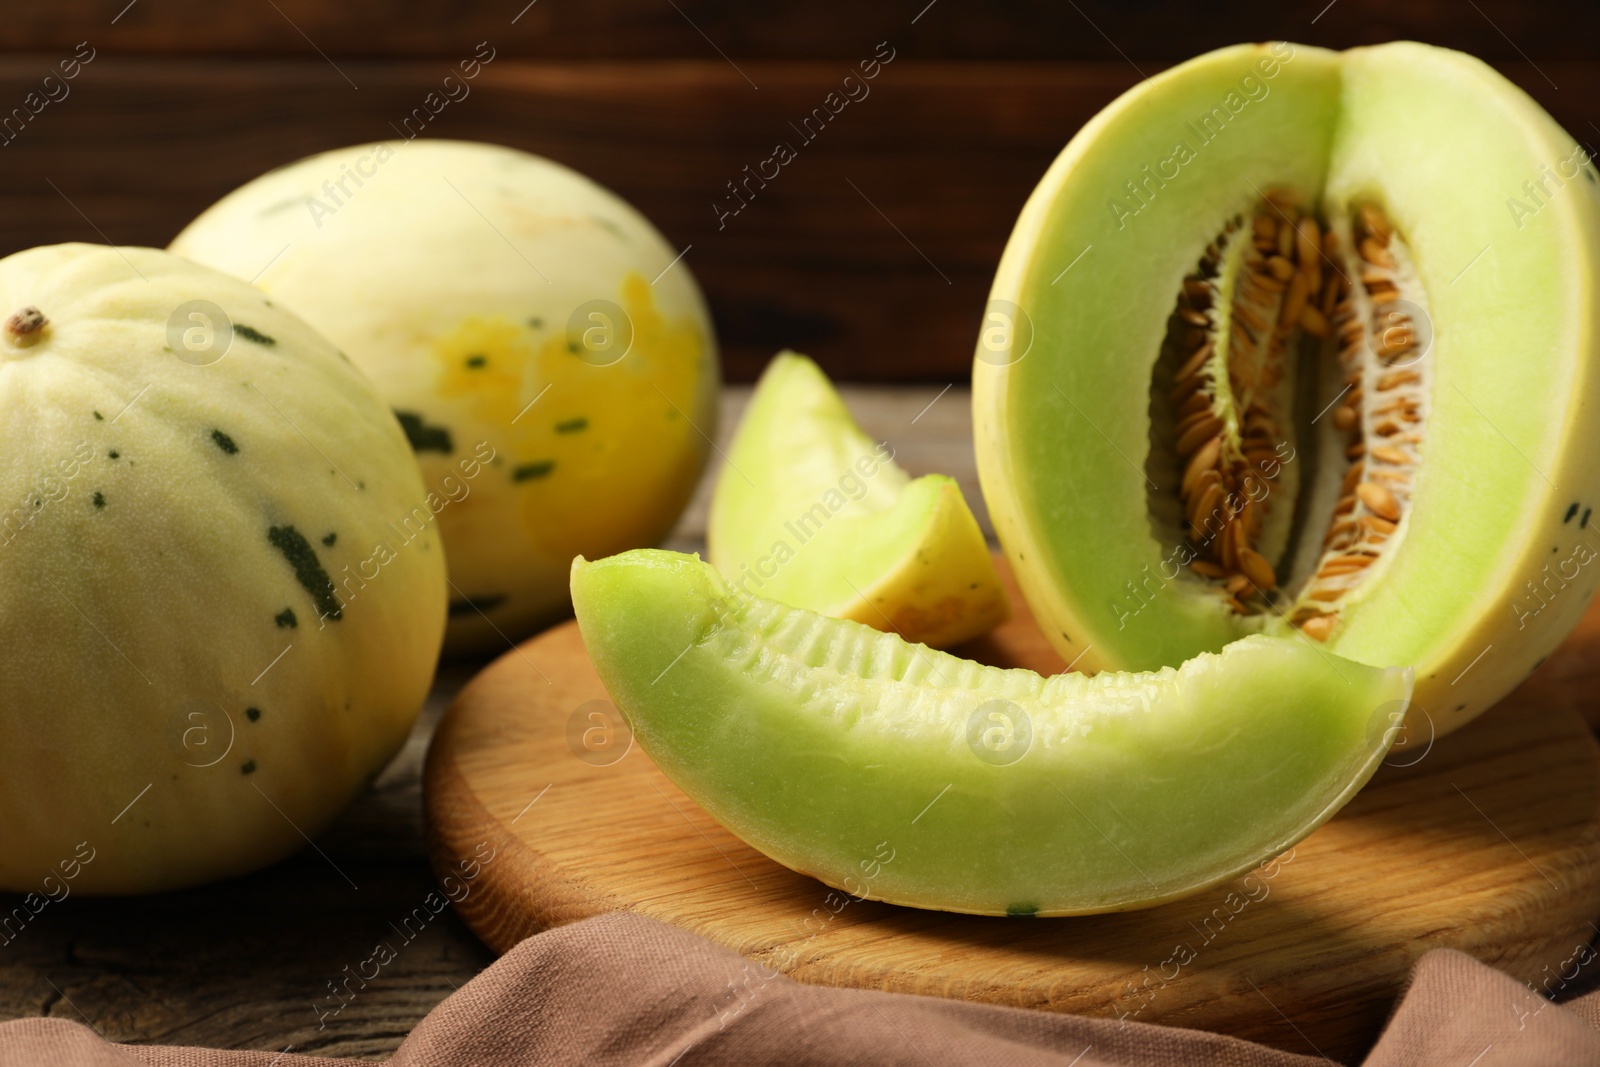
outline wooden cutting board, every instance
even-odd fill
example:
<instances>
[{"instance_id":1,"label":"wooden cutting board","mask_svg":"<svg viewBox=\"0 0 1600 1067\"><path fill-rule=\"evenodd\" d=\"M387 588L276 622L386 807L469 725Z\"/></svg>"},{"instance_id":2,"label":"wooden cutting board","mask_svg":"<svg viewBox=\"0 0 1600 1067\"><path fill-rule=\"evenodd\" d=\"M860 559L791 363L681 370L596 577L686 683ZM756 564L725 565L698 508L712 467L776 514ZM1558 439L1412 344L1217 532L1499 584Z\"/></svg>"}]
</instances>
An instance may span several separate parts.
<instances>
[{"instance_id":1,"label":"wooden cutting board","mask_svg":"<svg viewBox=\"0 0 1600 1067\"><path fill-rule=\"evenodd\" d=\"M465 688L443 719L428 755L424 782L432 858L441 877L494 850L456 906L473 931L499 952L541 929L620 909L679 925L808 982L919 993L1205 1029L1341 1059L1359 1056L1375 1036L1413 961L1431 948L1454 947L1556 993L1600 916L1600 749L1583 718L1536 680L1462 731L1432 743L1420 732L1337 817L1280 859L1231 884L1160 908L1124 914L1052 919L966 917L850 899L769 860L726 831L668 780L633 742L590 665L574 622L547 631L498 659ZM1063 666L1021 607L1015 619L966 653L989 662L1055 672ZM1600 613L1597 609L1558 655L1568 663L1593 662L1600 651Z\"/></svg>"}]
</instances>

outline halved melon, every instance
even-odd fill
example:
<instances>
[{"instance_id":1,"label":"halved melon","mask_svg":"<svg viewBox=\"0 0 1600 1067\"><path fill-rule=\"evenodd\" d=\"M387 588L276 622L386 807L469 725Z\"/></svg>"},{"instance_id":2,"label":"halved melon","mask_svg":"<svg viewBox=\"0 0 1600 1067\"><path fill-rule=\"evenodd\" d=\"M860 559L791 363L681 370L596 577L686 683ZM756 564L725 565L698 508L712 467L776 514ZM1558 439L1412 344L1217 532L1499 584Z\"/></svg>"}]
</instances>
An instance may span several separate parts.
<instances>
[{"instance_id":1,"label":"halved melon","mask_svg":"<svg viewBox=\"0 0 1600 1067\"><path fill-rule=\"evenodd\" d=\"M1600 501L1599 317L1600 181L1585 151L1528 97L1475 58L1408 42L1338 53L1281 43L1224 48L1139 84L1085 126L1058 158L1023 210L993 285L992 321L1028 331L1029 345L997 346L987 333L974 365L974 410L980 477L996 527L1031 607L1062 654L1089 669L1152 669L1216 650L1249 633L1299 633L1331 653L1376 666L1415 666L1417 702L1441 733L1469 720L1518 683L1579 620L1600 579L1591 509Z\"/></svg>"},{"instance_id":2,"label":"halved melon","mask_svg":"<svg viewBox=\"0 0 1600 1067\"><path fill-rule=\"evenodd\" d=\"M718 480L711 508L708 535L709 558L742 593L857 621L933 647L947 647L983 634L1008 616L1008 604L985 539L955 480L935 473L912 479L893 462L893 448L866 437L823 372L805 356L784 351L770 363L753 394Z\"/></svg>"},{"instance_id":3,"label":"halved melon","mask_svg":"<svg viewBox=\"0 0 1600 1067\"><path fill-rule=\"evenodd\" d=\"M698 558L657 550L638 550L572 568L572 595L585 644L605 685L646 752L673 781L733 833L779 862L856 895L919 907L983 914L1049 915L1121 910L1154 904L1227 880L1290 847L1329 817L1369 778L1387 750L1411 690L1408 669L1375 669L1340 659L1303 638L1253 637L1154 674L1055 675L986 667L853 623L741 595Z\"/></svg>"}]
</instances>

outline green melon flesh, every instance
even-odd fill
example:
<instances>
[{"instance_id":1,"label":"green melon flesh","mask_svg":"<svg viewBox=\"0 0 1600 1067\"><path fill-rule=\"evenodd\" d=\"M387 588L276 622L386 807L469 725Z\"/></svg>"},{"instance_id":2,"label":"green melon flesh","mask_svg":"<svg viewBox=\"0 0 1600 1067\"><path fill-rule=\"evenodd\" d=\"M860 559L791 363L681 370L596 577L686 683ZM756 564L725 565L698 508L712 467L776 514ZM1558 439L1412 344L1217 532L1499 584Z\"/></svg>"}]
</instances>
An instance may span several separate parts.
<instances>
[{"instance_id":1,"label":"green melon flesh","mask_svg":"<svg viewBox=\"0 0 1600 1067\"><path fill-rule=\"evenodd\" d=\"M747 593L892 631L909 640L943 648L977 637L1008 617L1008 605L983 534L953 479L934 473L913 479L893 462L893 449L864 435L837 392L814 361L786 351L773 359L753 394L717 482L708 529L709 558L735 586Z\"/></svg>"},{"instance_id":2,"label":"green melon flesh","mask_svg":"<svg viewBox=\"0 0 1600 1067\"><path fill-rule=\"evenodd\" d=\"M572 594L585 644L605 685L647 753L676 784L739 837L779 862L860 896L920 907L981 914L1074 914L1138 908L1180 896L1243 873L1294 844L1328 818L1366 782L1382 758L1410 693L1410 671L1371 669L1330 655L1305 639L1253 637L1175 668L1149 674L1041 675L982 666L849 622L736 594L713 568L688 555L639 550L572 567Z\"/></svg>"},{"instance_id":3,"label":"green melon flesh","mask_svg":"<svg viewBox=\"0 0 1600 1067\"><path fill-rule=\"evenodd\" d=\"M974 367L974 413L980 475L995 526L1034 613L1063 655L1089 669L1149 670L1219 649L1250 632L1282 633L1283 617L1236 615L1174 559L1176 540L1152 532L1149 483L1151 378L1179 284L1227 218L1250 212L1270 188L1294 188L1325 210L1343 211L1360 199L1379 201L1406 242L1432 316L1431 410L1411 507L1388 555L1346 602L1325 650L1374 666L1414 665L1419 706L1441 733L1458 726L1500 698L1553 649L1582 615L1600 579L1591 508L1600 508L1600 343L1600 180L1578 144L1521 91L1471 56L1417 44L1399 43L1339 53L1288 44L1240 46L1210 53L1140 84L1086 125L1059 156L1023 210L995 280L992 297L1020 308L1032 325L1032 347L1013 363L980 348Z\"/></svg>"}]
</instances>

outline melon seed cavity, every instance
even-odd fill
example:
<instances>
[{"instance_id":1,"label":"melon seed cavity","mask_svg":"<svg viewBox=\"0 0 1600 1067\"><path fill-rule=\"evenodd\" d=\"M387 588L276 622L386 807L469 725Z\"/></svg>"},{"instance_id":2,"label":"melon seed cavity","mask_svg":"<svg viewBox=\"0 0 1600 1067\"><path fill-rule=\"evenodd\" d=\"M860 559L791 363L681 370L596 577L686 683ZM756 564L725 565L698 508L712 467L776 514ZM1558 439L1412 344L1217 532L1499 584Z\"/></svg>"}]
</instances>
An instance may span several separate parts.
<instances>
[{"instance_id":1,"label":"melon seed cavity","mask_svg":"<svg viewBox=\"0 0 1600 1067\"><path fill-rule=\"evenodd\" d=\"M1152 468L1165 472L1151 498L1152 526L1170 542L1184 541L1194 553L1188 569L1238 616L1282 616L1311 638L1324 641L1337 626L1340 607L1393 546L1403 527L1421 454L1431 381L1424 294L1403 241L1378 203L1332 205L1320 216L1291 191L1268 191L1250 214L1228 219L1180 286L1152 383Z\"/></svg>"}]
</instances>

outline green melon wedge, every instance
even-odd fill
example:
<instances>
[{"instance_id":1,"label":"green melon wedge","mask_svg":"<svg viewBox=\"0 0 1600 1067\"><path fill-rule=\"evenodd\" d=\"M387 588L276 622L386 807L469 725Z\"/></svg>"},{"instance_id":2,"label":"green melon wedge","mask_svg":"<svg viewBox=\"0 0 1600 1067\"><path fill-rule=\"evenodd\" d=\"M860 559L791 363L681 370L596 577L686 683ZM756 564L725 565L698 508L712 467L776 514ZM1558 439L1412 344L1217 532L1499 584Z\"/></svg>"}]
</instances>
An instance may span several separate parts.
<instances>
[{"instance_id":1,"label":"green melon wedge","mask_svg":"<svg viewBox=\"0 0 1600 1067\"><path fill-rule=\"evenodd\" d=\"M647 754L679 787L740 838L776 861L855 895L918 907L979 914L1060 915L1132 909L1173 899L1236 876L1291 847L1336 811L1372 776L1410 699L1411 672L1369 668L1331 655L1305 638L1251 637L1154 674L1055 675L986 667L850 622L743 596L698 557L640 549L572 567L572 594L581 631L595 668Z\"/></svg>"},{"instance_id":2,"label":"green melon wedge","mask_svg":"<svg viewBox=\"0 0 1600 1067\"><path fill-rule=\"evenodd\" d=\"M708 528L708 557L742 592L866 624L933 647L948 647L981 635L1008 617L1008 604L984 536L954 479L934 473L913 479L895 464L893 448L867 438L824 373L808 357L783 351L769 364L752 396L715 487Z\"/></svg>"}]
</instances>

